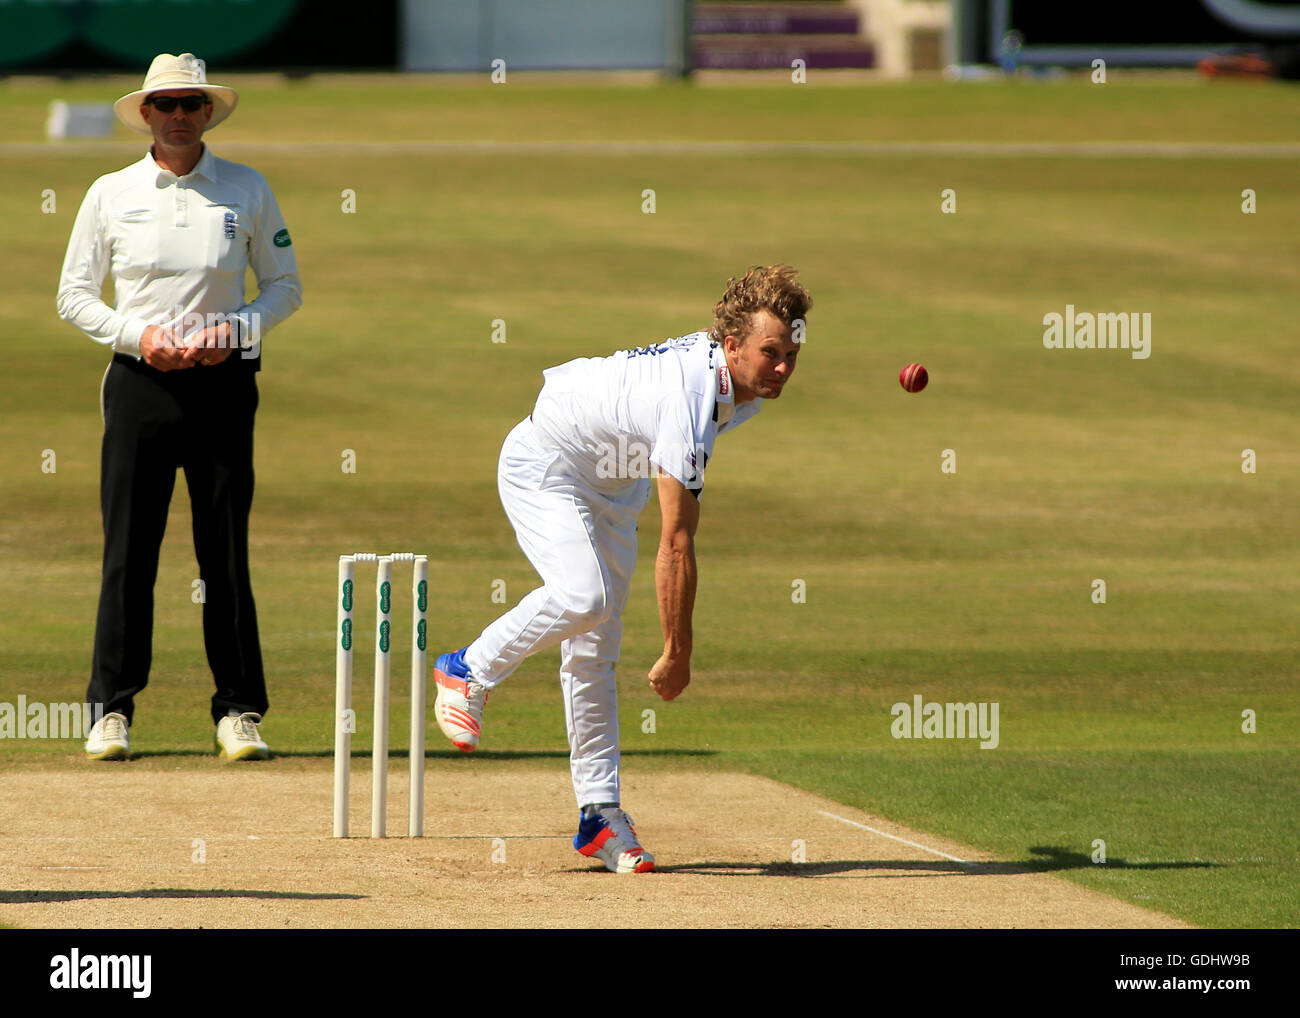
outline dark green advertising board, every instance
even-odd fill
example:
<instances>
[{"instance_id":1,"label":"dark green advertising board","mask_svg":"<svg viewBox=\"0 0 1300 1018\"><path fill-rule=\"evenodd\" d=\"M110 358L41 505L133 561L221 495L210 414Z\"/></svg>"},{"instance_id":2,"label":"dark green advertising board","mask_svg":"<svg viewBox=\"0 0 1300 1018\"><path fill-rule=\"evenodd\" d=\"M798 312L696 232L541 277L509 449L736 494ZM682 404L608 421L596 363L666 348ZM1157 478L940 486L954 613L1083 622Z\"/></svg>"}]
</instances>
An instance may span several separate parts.
<instances>
[{"instance_id":1,"label":"dark green advertising board","mask_svg":"<svg viewBox=\"0 0 1300 1018\"><path fill-rule=\"evenodd\" d=\"M194 52L208 62L234 66L392 66L395 53L395 0L373 0L367 3L308 2L304 0L0 0L0 71L124 68L145 68L158 52Z\"/></svg>"}]
</instances>

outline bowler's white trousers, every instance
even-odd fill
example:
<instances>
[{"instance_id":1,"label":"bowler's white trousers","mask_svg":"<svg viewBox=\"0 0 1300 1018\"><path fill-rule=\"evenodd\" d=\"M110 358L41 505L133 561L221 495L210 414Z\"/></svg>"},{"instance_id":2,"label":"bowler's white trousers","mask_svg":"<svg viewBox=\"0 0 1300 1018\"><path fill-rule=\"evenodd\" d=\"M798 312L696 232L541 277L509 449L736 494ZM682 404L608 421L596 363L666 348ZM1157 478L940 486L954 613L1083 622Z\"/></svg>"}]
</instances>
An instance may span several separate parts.
<instances>
[{"instance_id":1,"label":"bowler's white trousers","mask_svg":"<svg viewBox=\"0 0 1300 1018\"><path fill-rule=\"evenodd\" d=\"M565 707L573 786L578 805L619 802L619 739L615 669L619 657L623 630L621 616L627 602L637 555L637 519L652 493L649 479L628 480L613 496L597 491L564 456L549 447L528 418L512 429L503 446L498 467L499 494L520 546L544 582L484 630L464 654L473 679L491 690L508 677L527 656L558 643L562 646L560 676Z\"/></svg>"}]
</instances>

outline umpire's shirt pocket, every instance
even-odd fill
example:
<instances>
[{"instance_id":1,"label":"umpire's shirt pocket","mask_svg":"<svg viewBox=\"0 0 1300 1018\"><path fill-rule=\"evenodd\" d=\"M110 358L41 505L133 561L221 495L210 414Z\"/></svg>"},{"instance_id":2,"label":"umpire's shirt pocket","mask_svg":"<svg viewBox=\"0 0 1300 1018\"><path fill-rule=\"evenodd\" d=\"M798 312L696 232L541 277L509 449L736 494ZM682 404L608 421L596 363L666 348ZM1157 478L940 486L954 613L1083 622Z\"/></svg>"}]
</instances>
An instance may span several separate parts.
<instances>
[{"instance_id":1,"label":"umpire's shirt pocket","mask_svg":"<svg viewBox=\"0 0 1300 1018\"><path fill-rule=\"evenodd\" d=\"M115 278L134 279L151 274L157 265L160 246L160 219L156 209L144 207L133 207L129 205L113 210L110 217L110 234L112 257L112 271Z\"/></svg>"}]
</instances>

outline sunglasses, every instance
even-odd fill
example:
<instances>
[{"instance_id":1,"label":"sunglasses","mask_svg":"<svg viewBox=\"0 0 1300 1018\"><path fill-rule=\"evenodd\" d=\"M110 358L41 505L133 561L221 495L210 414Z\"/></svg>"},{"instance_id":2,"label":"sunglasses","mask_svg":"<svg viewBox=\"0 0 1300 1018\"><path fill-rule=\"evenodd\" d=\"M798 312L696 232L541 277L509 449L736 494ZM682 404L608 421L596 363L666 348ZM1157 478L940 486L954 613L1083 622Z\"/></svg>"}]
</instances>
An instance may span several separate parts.
<instances>
[{"instance_id":1,"label":"sunglasses","mask_svg":"<svg viewBox=\"0 0 1300 1018\"><path fill-rule=\"evenodd\" d=\"M145 100L146 104L151 104L159 111L166 114L174 111L178 105L186 113L195 113L210 101L204 95L196 96L191 95L183 97L165 96L152 96Z\"/></svg>"}]
</instances>

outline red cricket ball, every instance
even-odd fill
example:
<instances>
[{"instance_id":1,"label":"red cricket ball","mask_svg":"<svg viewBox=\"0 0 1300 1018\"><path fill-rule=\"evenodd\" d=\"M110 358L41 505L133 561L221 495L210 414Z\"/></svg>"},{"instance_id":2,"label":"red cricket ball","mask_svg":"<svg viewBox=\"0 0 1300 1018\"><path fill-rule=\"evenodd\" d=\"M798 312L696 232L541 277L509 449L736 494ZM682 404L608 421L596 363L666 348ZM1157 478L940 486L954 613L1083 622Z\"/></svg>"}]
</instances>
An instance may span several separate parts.
<instances>
[{"instance_id":1,"label":"red cricket ball","mask_svg":"<svg viewBox=\"0 0 1300 1018\"><path fill-rule=\"evenodd\" d=\"M928 372L920 363L913 363L906 366L900 373L899 379L901 385L907 392L916 393L924 389L928 382Z\"/></svg>"}]
</instances>

